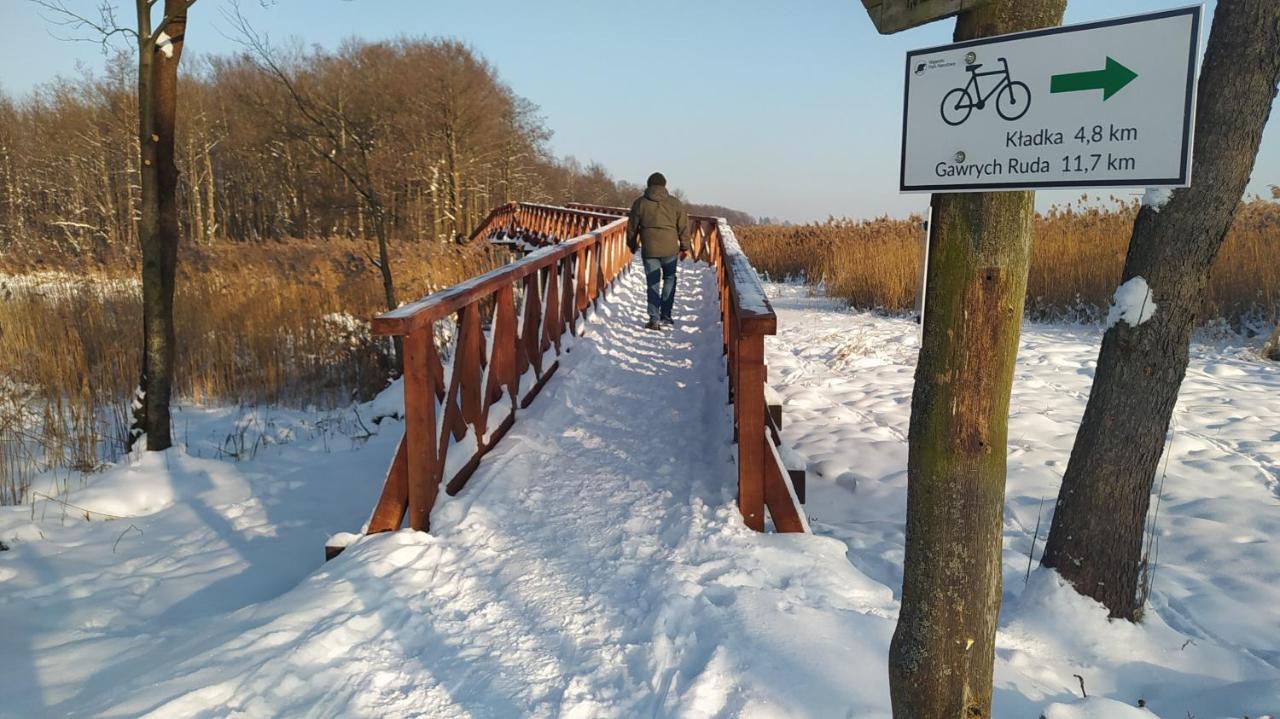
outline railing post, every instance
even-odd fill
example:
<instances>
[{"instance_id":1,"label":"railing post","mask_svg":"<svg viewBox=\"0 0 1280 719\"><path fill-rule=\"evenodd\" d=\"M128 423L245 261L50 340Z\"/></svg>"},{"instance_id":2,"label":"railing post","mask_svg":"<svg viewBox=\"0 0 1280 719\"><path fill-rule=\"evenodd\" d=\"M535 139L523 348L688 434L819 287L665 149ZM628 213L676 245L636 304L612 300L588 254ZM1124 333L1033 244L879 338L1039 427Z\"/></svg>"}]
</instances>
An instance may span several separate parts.
<instances>
[{"instance_id":1,"label":"railing post","mask_svg":"<svg viewBox=\"0 0 1280 719\"><path fill-rule=\"evenodd\" d=\"M764 531L764 504L766 433L764 390L766 368L764 362L764 335L739 335L736 339L737 381L734 388L738 423L738 441L739 505L745 524L754 530Z\"/></svg>"},{"instance_id":2,"label":"railing post","mask_svg":"<svg viewBox=\"0 0 1280 719\"><path fill-rule=\"evenodd\" d=\"M428 531L430 514L436 499L439 483L436 458L436 394L430 366L430 355L435 351L432 331L429 327L406 335L403 342L404 352L405 437L408 495L408 524L413 530Z\"/></svg>"}]
</instances>

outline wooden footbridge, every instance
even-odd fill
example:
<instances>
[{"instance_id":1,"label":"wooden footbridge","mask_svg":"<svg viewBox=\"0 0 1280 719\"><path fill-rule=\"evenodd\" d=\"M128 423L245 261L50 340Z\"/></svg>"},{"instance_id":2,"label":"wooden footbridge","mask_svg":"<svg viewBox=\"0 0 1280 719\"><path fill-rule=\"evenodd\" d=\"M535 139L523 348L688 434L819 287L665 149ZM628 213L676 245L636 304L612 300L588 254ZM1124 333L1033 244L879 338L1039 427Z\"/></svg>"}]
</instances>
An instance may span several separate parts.
<instances>
[{"instance_id":1,"label":"wooden footbridge","mask_svg":"<svg viewBox=\"0 0 1280 719\"><path fill-rule=\"evenodd\" d=\"M525 257L374 318L374 333L403 339L405 431L366 530L371 534L408 527L427 532L441 486L450 496L463 491L469 478L560 368L560 359L582 330L584 319L602 302L620 277L632 267L632 254L627 247L625 209L580 204L561 207L516 202L494 209L471 237L527 250ZM734 420L739 506L745 525L759 531L798 532L807 528L801 508L803 472L788 474L779 452L780 407L766 405L765 336L776 333L776 317L759 280L725 219L691 216L693 259L716 268L722 347Z\"/></svg>"}]
</instances>

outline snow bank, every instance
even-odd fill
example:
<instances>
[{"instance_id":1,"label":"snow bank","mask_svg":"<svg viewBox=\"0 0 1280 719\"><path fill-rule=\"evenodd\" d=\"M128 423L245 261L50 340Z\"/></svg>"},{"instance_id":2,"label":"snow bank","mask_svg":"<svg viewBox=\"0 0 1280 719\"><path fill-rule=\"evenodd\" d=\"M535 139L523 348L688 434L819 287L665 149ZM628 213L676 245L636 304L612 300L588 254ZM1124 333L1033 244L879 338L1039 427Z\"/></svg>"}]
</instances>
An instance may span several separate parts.
<instances>
[{"instance_id":1,"label":"snow bank","mask_svg":"<svg viewBox=\"0 0 1280 719\"><path fill-rule=\"evenodd\" d=\"M1055 703L1046 707L1041 716L1045 719L1153 719L1155 715L1143 708L1139 708L1101 697L1091 697L1071 704Z\"/></svg>"},{"instance_id":2,"label":"snow bank","mask_svg":"<svg viewBox=\"0 0 1280 719\"><path fill-rule=\"evenodd\" d=\"M324 544L326 548L332 547L335 548L345 548L350 546L361 539L363 535L346 532L340 532L329 537Z\"/></svg>"},{"instance_id":3,"label":"snow bank","mask_svg":"<svg viewBox=\"0 0 1280 719\"><path fill-rule=\"evenodd\" d=\"M1037 521L1041 521L1031 565L1036 568L1061 479L1090 390L1102 328L1025 323L1023 329L1009 410L1008 463L1003 545L1004 593L997 641L993 717L1035 719L1056 703L1055 712L1093 710L1136 711L1139 699L1163 719L1259 717L1280 708L1280 513L1280 452L1275 428L1280 426L1280 373L1241 345L1194 344L1175 415L1177 436L1168 452L1159 523L1159 564L1143 624L1110 621L1103 607L1075 593L1056 573L1036 569L1025 579ZM919 350L918 327L908 319L845 310L837 300L809 296L808 288L767 284L779 321L779 337L767 341L770 383L785 397L784 441L809 461L807 512L816 533L840 539L849 547L848 561L881 586L898 591L902 581L908 428L915 366ZM839 349L852 337L864 337L866 350L857 364L841 362ZM1080 706L1079 674L1090 697L1108 698Z\"/></svg>"},{"instance_id":4,"label":"snow bank","mask_svg":"<svg viewBox=\"0 0 1280 719\"><path fill-rule=\"evenodd\" d=\"M1136 276L1122 284L1116 291L1107 317L1106 328L1109 329L1122 320L1132 327L1136 327L1144 323L1154 315L1157 308L1152 292L1144 278Z\"/></svg>"}]
</instances>

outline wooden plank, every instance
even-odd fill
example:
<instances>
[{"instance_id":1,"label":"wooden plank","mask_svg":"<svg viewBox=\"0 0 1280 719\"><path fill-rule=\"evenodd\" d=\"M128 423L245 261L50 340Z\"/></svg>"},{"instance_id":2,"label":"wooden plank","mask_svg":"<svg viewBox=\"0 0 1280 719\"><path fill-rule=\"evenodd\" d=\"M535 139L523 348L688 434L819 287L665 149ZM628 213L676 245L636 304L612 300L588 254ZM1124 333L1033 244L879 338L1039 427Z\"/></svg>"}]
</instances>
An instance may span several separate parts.
<instances>
[{"instance_id":1,"label":"wooden plank","mask_svg":"<svg viewBox=\"0 0 1280 719\"><path fill-rule=\"evenodd\" d=\"M738 338L736 402L739 440L738 451L739 490L738 497L740 510L748 527L761 532L764 528L765 460L766 456L765 417L763 390L765 379L765 369L763 361L763 336L756 335Z\"/></svg>"},{"instance_id":2,"label":"wooden plank","mask_svg":"<svg viewBox=\"0 0 1280 719\"><path fill-rule=\"evenodd\" d=\"M790 488L789 478L776 447L768 443L768 452L764 459L765 467L765 502L776 531L784 533L807 532L808 528L797 497Z\"/></svg>"},{"instance_id":3,"label":"wooden plank","mask_svg":"<svg viewBox=\"0 0 1280 719\"><path fill-rule=\"evenodd\" d=\"M566 256L562 264L560 307L562 314L562 323L559 327L559 332L554 339L558 355L560 351L560 336L567 331L576 336L575 284L576 280L576 254Z\"/></svg>"},{"instance_id":4,"label":"wooden plank","mask_svg":"<svg viewBox=\"0 0 1280 719\"><path fill-rule=\"evenodd\" d=\"M521 376L532 366L536 373L540 373L542 351L540 347L542 320L542 284L540 277L544 272L525 277L523 319L520 329L520 351L517 364L517 379Z\"/></svg>"},{"instance_id":5,"label":"wooden plank","mask_svg":"<svg viewBox=\"0 0 1280 719\"><path fill-rule=\"evenodd\" d=\"M369 521L368 534L372 534L399 530L408 506L408 489L407 448L403 435L388 471L381 494Z\"/></svg>"},{"instance_id":6,"label":"wooden plank","mask_svg":"<svg viewBox=\"0 0 1280 719\"><path fill-rule=\"evenodd\" d=\"M990 0L861 0L878 32L882 34L890 34L947 18L985 3Z\"/></svg>"},{"instance_id":7,"label":"wooden plank","mask_svg":"<svg viewBox=\"0 0 1280 719\"><path fill-rule=\"evenodd\" d=\"M480 464L484 456L507 432L514 423L515 417L514 412L509 415L499 424L489 442L478 446L477 450L471 457L447 483L446 491L450 496L454 496L463 489Z\"/></svg>"},{"instance_id":8,"label":"wooden plank","mask_svg":"<svg viewBox=\"0 0 1280 719\"><path fill-rule=\"evenodd\" d=\"M496 293L494 319L491 332L489 368L484 395L485 411L500 398L505 386L514 403L514 391L513 386L517 378L515 356L517 343L514 300L514 289L510 286L505 286Z\"/></svg>"},{"instance_id":9,"label":"wooden plank","mask_svg":"<svg viewBox=\"0 0 1280 719\"><path fill-rule=\"evenodd\" d=\"M436 498L438 487L436 460L436 400L430 372L428 354L435 351L430 332L417 332L406 337L403 343L404 353L405 439L408 494L408 525L415 530L428 531L430 513Z\"/></svg>"},{"instance_id":10,"label":"wooden plank","mask_svg":"<svg viewBox=\"0 0 1280 719\"><path fill-rule=\"evenodd\" d=\"M474 429L477 437L482 436L484 431L484 417L482 405L481 388L482 363L484 335L480 325L479 309L477 305L470 305L459 310L459 323L458 350L454 357L452 371L458 387L458 395L463 421Z\"/></svg>"},{"instance_id":11,"label":"wooden plank","mask_svg":"<svg viewBox=\"0 0 1280 719\"><path fill-rule=\"evenodd\" d=\"M558 361L554 361L548 368L545 374L541 376L521 401L520 408L524 409L531 405L533 401L543 388L547 382L559 367Z\"/></svg>"},{"instance_id":12,"label":"wooden plank","mask_svg":"<svg viewBox=\"0 0 1280 719\"><path fill-rule=\"evenodd\" d=\"M805 469L787 469L787 473L790 478L792 486L794 489L797 499L802 506L806 503L806 495L807 473Z\"/></svg>"}]
</instances>

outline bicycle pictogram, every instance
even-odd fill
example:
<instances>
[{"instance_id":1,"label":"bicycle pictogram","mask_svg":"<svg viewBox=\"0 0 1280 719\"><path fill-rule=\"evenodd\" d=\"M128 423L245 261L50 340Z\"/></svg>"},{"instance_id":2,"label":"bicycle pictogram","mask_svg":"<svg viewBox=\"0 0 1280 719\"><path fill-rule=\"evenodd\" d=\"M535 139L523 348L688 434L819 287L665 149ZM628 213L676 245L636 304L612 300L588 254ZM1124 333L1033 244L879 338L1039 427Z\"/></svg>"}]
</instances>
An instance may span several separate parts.
<instances>
[{"instance_id":1,"label":"bicycle pictogram","mask_svg":"<svg viewBox=\"0 0 1280 719\"><path fill-rule=\"evenodd\" d=\"M944 97L941 104L941 117L948 125L957 126L965 122L975 108L982 111L994 95L997 114L1006 121L1013 121L1021 118L1028 111L1031 99L1029 87L1025 83L1011 79L1006 58L999 57L1002 69L979 72L983 64L967 64L966 69L971 75L965 87L952 89ZM978 77L1000 76L1000 80L984 94L981 90Z\"/></svg>"}]
</instances>

